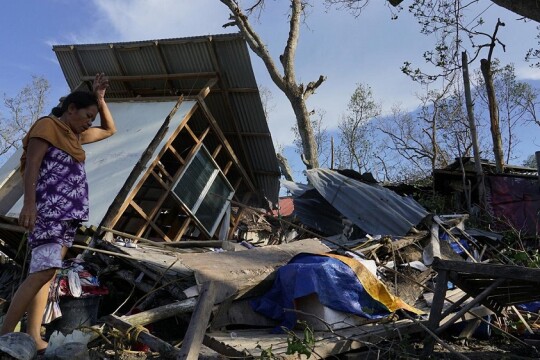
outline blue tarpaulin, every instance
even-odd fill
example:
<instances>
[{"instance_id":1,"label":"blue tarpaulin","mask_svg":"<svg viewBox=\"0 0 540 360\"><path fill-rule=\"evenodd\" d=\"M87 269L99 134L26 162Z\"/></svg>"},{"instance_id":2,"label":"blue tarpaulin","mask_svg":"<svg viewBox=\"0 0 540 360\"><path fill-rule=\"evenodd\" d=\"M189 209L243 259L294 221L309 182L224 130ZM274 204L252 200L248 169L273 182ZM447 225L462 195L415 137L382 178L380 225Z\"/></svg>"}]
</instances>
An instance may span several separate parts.
<instances>
[{"instance_id":1,"label":"blue tarpaulin","mask_svg":"<svg viewBox=\"0 0 540 360\"><path fill-rule=\"evenodd\" d=\"M278 269L272 289L263 296L250 302L254 310L268 317L281 322L281 326L291 329L296 325L296 315L294 311L284 311L284 309L294 309L294 300L314 293L318 295L320 303L334 310L350 313L370 319L376 319L384 317L390 314L390 310L380 302L372 298L364 288L354 271L340 260L326 256L310 254L298 254L288 264Z\"/></svg>"}]
</instances>

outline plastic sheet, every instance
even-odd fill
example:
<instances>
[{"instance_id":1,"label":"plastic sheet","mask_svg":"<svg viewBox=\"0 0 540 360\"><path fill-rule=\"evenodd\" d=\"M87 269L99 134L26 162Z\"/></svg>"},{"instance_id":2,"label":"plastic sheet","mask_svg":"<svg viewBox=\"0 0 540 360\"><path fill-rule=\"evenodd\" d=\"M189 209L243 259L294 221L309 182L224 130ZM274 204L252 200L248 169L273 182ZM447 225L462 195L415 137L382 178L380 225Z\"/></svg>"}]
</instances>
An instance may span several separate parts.
<instances>
[{"instance_id":1,"label":"plastic sheet","mask_svg":"<svg viewBox=\"0 0 540 360\"><path fill-rule=\"evenodd\" d=\"M370 319L377 319L385 317L397 308L406 308L414 311L415 309L395 299L392 295L383 291L384 285L379 281L359 262L353 259L346 258L364 270L363 274L359 277L352 268L339 259L322 255L307 254L303 253L296 256L287 264L278 269L272 289L263 296L252 301L251 304L254 310L268 317L281 322L281 326L291 329L296 325L296 315L294 311L285 311L289 309L294 309L294 300L314 293L318 296L320 303L332 309L353 314ZM372 287L371 292L379 293L384 299L376 299L367 291L361 278L367 279L367 286ZM389 306L395 308L390 310ZM280 331L281 327L275 330Z\"/></svg>"}]
</instances>

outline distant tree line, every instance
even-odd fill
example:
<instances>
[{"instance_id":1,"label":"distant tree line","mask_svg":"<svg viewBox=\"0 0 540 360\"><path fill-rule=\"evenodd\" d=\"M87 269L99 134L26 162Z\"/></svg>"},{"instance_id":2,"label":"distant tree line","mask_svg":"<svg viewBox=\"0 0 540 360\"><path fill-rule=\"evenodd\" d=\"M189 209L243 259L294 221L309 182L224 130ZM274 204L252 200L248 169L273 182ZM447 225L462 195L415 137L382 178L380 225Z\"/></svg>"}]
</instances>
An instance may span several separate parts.
<instances>
[{"instance_id":1,"label":"distant tree line","mask_svg":"<svg viewBox=\"0 0 540 360\"><path fill-rule=\"evenodd\" d=\"M437 91L426 89L423 94L418 95L420 104L419 108L413 111L406 111L397 104L393 106L389 114L382 116L380 107L370 87L365 84L358 84L340 121L337 130L332 133L324 126L324 118L316 117L312 118L312 127L317 130L317 144L321 164L338 169L352 169L362 172L371 172L379 181L406 181L424 177L435 169L445 167L459 157L472 157L472 143L462 87L449 87ZM521 126L539 126L535 110L540 106L539 91L527 83L516 80L514 65L499 66L497 61L494 70L494 80L501 121L501 136L504 147L505 161L508 165L519 158L515 148L520 142L517 132ZM483 85L483 78L479 71L474 76L473 98L481 158L494 161L493 151L490 147L490 126L488 104ZM533 153L526 161L526 165L536 167ZM335 146L332 155L330 144L332 136ZM301 151L299 136L296 140L298 151ZM334 158L333 164L328 160Z\"/></svg>"},{"instance_id":2,"label":"distant tree line","mask_svg":"<svg viewBox=\"0 0 540 360\"><path fill-rule=\"evenodd\" d=\"M309 112L306 101L325 80L325 75L305 85L295 79L295 55L302 23L313 3L309 0L290 0L288 8L289 34L282 54L274 58L252 26L249 18L260 15L266 4L266 0L253 0L250 5L241 6L237 0L219 0L231 10L231 22L225 26L237 26L254 52L263 60L273 81L289 100L296 116L296 123L293 127L297 135L297 146L307 168L328 165L339 168L353 168L360 171L371 171L386 180L406 178L446 165L456 157L473 156L494 160L498 172L504 172L504 165L515 159L515 148L519 140L516 134L517 128L527 122L539 124L535 112L537 94L535 89L516 80L513 65L502 65L497 61L496 50L507 46L499 39L499 33L505 24L498 18L491 34L481 29L486 22L481 16L486 9L476 0L463 1L445 0L430 1L412 0L407 2L407 10L420 23L420 32L434 39L435 45L422 53L428 68L416 68L405 59L401 70L413 80L426 86L426 92L419 97L421 105L417 112L408 113L396 106L392 110L392 115L381 117L381 111L368 85L359 84L340 120L336 137L329 136L324 125L324 112ZM537 5L532 2L492 1L514 12L539 22ZM370 0L325 0L325 4L348 10L358 17L369 4ZM388 0L392 20L397 18L402 0ZM469 78L468 65L480 69L474 73L474 79ZM467 97L470 81L475 82L474 93ZM440 82L438 89L432 85L429 91L427 85Z\"/></svg>"}]
</instances>

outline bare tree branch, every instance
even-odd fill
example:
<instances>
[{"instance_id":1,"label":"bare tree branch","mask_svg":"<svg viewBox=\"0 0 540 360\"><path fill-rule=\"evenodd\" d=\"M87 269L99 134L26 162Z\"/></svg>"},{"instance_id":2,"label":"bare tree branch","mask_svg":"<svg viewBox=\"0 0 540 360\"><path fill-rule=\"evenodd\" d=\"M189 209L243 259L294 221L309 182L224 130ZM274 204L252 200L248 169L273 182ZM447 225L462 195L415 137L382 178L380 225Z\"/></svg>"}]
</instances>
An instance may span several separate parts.
<instances>
[{"instance_id":1,"label":"bare tree branch","mask_svg":"<svg viewBox=\"0 0 540 360\"><path fill-rule=\"evenodd\" d=\"M315 168L319 166L318 153L314 133L305 101L326 78L320 76L318 81L309 83L305 91L303 84L297 82L295 74L295 67L294 63L300 30L300 23L306 2L301 0L290 0L289 33L283 54L279 58L283 68L283 74L281 73L264 43L251 25L248 18L235 0L220 0L232 13L231 18L237 25L253 52L262 59L273 81L287 97L295 114L298 129L302 144L304 158L307 168ZM257 0L254 5L248 8L249 13L264 4L264 0Z\"/></svg>"}]
</instances>

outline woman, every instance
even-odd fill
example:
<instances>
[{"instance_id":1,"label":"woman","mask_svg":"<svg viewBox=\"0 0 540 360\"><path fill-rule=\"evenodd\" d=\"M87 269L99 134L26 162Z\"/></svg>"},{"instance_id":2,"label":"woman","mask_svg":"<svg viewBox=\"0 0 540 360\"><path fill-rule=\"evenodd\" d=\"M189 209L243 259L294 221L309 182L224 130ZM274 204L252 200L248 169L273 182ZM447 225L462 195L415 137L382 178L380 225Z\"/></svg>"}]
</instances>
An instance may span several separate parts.
<instances>
[{"instance_id":1,"label":"woman","mask_svg":"<svg viewBox=\"0 0 540 360\"><path fill-rule=\"evenodd\" d=\"M12 332L24 314L28 311L27 332L35 341L39 353L44 352L48 343L41 338L40 331L48 295L50 283L55 278L56 270L62 266L62 260L73 241L76 230L80 222L88 219L88 186L84 169L85 153L81 145L102 140L116 133L115 123L104 98L108 83L107 77L102 73L96 75L93 84L93 93L77 91L70 94L64 99L61 107L54 108L51 115L39 119L31 128L23 140L23 154L21 158L21 171L23 176L24 200L18 223L29 230L28 242L32 252L28 275L15 294L4 320L0 335ZM101 121L100 126L92 127L92 123L99 112Z\"/></svg>"}]
</instances>

